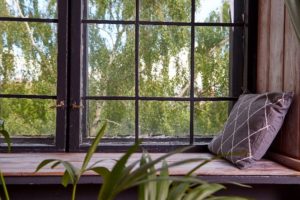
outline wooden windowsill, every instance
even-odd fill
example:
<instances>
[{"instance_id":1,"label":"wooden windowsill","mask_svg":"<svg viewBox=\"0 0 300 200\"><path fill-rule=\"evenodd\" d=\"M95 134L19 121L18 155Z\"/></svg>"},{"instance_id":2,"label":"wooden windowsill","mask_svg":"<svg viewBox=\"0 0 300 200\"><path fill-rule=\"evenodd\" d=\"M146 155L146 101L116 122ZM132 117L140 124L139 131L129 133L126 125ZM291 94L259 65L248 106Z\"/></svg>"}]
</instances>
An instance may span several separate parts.
<instances>
[{"instance_id":1,"label":"wooden windowsill","mask_svg":"<svg viewBox=\"0 0 300 200\"><path fill-rule=\"evenodd\" d=\"M213 182L225 183L232 182L236 182L248 184L300 184L300 172L290 169L270 160L263 159L250 168L241 170L235 167L226 161L221 159L217 159L210 162L195 172L196 175L205 180ZM6 154L2 153L0 156L0 167L6 179L8 184L59 184L60 178L63 174L63 168L59 167L51 170L50 167L45 168L38 173L34 173L35 169L42 160L47 159L58 159L70 161L76 166L80 167L85 155L84 153L12 153ZM117 159L124 154L118 153L95 153L92 159L91 163L100 160L104 160L100 165L110 168L114 165L113 159ZM189 158L210 158L213 156L208 153L181 153L168 158L167 161L170 164L174 162ZM200 163L190 163L179 166L170 168L170 175L175 176L181 176ZM93 173L90 172L85 174L82 178L81 183L85 184L96 183L101 183L101 179ZM140 158L141 154L137 153L132 156L129 162L132 162ZM161 153L151 153L152 158L154 159L162 155Z\"/></svg>"}]
</instances>

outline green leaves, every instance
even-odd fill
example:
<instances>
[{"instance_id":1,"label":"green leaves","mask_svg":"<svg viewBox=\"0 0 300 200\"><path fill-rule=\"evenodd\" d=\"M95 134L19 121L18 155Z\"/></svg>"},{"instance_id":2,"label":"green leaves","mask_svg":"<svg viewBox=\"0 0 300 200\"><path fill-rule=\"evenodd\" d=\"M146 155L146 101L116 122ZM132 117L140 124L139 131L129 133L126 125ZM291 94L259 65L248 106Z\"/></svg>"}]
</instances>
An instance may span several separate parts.
<instances>
[{"instance_id":1,"label":"green leaves","mask_svg":"<svg viewBox=\"0 0 300 200\"><path fill-rule=\"evenodd\" d=\"M92 156L96 150L99 143L101 139L104 135L107 125L107 123L105 123L99 131L95 138L86 155L83 163L81 169L84 170L87 168L88 162L89 164L91 157L92 159Z\"/></svg>"},{"instance_id":2,"label":"green leaves","mask_svg":"<svg viewBox=\"0 0 300 200\"><path fill-rule=\"evenodd\" d=\"M121 192L133 187L138 186L139 188L139 200L198 200L209 199L213 200L213 194L225 187L218 184L211 184L192 176L195 171L213 159L185 159L168 165L165 159L177 153L180 153L188 150L192 147L186 147L172 151L153 160L150 155L146 152L142 154L141 158L134 161L128 162L132 155L136 152L139 147L140 142L130 147L128 151L118 160L117 160L112 170L98 165L104 160L99 160L88 167L90 161L97 148L100 141L104 134L106 123L100 130L87 153L80 169L74 166L71 162L55 159L48 159L41 162L36 168L36 172L48 165L53 169L60 165L64 167L65 170L61 181L62 185L66 187L70 183L73 185L72 200L75 199L77 185L81 176L88 171L92 171L103 178L103 182L99 191L97 200L114 200ZM193 168L183 177L169 177L169 168L180 165L200 161L200 163ZM162 163L162 167L156 168L158 163Z\"/></svg>"},{"instance_id":3,"label":"green leaves","mask_svg":"<svg viewBox=\"0 0 300 200\"><path fill-rule=\"evenodd\" d=\"M9 133L5 130L4 125L4 121L2 120L0 120L0 133L4 138L4 140L8 147L8 152L12 151L11 150L11 139Z\"/></svg>"},{"instance_id":4,"label":"green leaves","mask_svg":"<svg viewBox=\"0 0 300 200\"><path fill-rule=\"evenodd\" d=\"M77 184L80 174L79 175L79 170L69 162L60 160L58 159L48 159L41 162L36 169L35 172L37 172L47 165L52 163L51 168L53 169L58 166L61 165L65 168L65 170L61 183L66 187L69 181L74 185L75 184Z\"/></svg>"},{"instance_id":5,"label":"green leaves","mask_svg":"<svg viewBox=\"0 0 300 200\"><path fill-rule=\"evenodd\" d=\"M88 166L89 163L92 157L96 150L99 143L105 132L106 126L107 128L107 123L105 123L99 131L94 140L87 153L85 157L81 168L80 169L75 166L71 163L70 162L57 159L47 159L42 161L37 167L35 171L36 172L37 172L46 166L52 164L51 167L53 169L60 165L64 167L65 171L62 177L61 183L65 188L70 182L73 186L72 197L72 200L76 199L75 198L77 185L81 176L86 172L89 171L93 171L102 176L105 180L109 173L109 169L102 167L97 167L96 165L102 161L98 161L93 164L89 167Z\"/></svg>"},{"instance_id":6,"label":"green leaves","mask_svg":"<svg viewBox=\"0 0 300 200\"><path fill-rule=\"evenodd\" d=\"M2 185L5 197L6 200L7 200L11 199L9 197L8 191L6 185L6 183L3 175L1 171L0 170L0 175L1 185Z\"/></svg>"},{"instance_id":7,"label":"green leaves","mask_svg":"<svg viewBox=\"0 0 300 200\"><path fill-rule=\"evenodd\" d=\"M8 150L10 153L11 149L11 140L9 134L6 130L0 130L0 134L3 136L6 143L8 147Z\"/></svg>"}]
</instances>

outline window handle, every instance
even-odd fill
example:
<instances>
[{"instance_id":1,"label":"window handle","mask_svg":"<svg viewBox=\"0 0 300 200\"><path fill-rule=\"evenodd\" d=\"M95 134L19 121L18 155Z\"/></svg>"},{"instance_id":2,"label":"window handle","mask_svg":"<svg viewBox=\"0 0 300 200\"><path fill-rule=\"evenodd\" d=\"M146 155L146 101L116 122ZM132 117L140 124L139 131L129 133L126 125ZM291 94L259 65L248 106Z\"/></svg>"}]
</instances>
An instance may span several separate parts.
<instances>
[{"instance_id":1,"label":"window handle","mask_svg":"<svg viewBox=\"0 0 300 200\"><path fill-rule=\"evenodd\" d=\"M71 106L72 109L80 109L85 107L81 105L76 103L75 101Z\"/></svg>"},{"instance_id":2,"label":"window handle","mask_svg":"<svg viewBox=\"0 0 300 200\"><path fill-rule=\"evenodd\" d=\"M55 105L49 107L52 109L59 108L64 108L65 106L64 101L59 101L59 103Z\"/></svg>"}]
</instances>

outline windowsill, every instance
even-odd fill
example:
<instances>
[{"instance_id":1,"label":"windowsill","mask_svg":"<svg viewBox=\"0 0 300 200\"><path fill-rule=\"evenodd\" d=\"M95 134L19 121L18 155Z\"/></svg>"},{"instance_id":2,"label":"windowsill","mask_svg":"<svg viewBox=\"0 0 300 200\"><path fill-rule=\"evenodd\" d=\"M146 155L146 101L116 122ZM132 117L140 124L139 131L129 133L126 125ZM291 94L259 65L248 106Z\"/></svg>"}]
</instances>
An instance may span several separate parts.
<instances>
[{"instance_id":1,"label":"windowsill","mask_svg":"<svg viewBox=\"0 0 300 200\"><path fill-rule=\"evenodd\" d=\"M296 171L283 166L275 162L264 159L258 162L252 167L247 169L241 170L221 159L220 159L209 162L194 173L204 180L221 183L236 182L247 184L300 184L300 171ZM50 167L45 168L38 173L34 173L35 169L42 160L54 158L56 159L67 160L73 163L75 166L80 167L85 155L84 153L9 153L11 154L0 153L0 167L5 177L7 184L60 184L60 178L63 174L63 168L59 167L51 170ZM91 163L100 160L104 160L100 165L110 168L114 165L113 159L118 159L123 153L95 153L92 159ZM167 159L169 164L180 160L190 158L210 158L213 156L208 153L186 153L184 154L177 154ZM192 163L170 168L170 175L175 176L183 176L191 169L197 165L197 163ZM83 184L101 183L101 179L93 173L89 172L82 177L81 182ZM141 154L136 152L129 161L132 162L140 158ZM161 153L151 153L152 158L154 159L161 155Z\"/></svg>"}]
</instances>

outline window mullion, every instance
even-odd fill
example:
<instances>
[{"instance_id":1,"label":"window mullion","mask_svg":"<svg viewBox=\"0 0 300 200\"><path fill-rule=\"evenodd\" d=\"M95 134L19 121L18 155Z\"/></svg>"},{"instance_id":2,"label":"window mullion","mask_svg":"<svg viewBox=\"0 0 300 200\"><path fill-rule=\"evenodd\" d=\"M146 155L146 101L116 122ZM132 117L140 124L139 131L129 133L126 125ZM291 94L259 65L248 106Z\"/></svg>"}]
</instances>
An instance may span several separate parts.
<instances>
[{"instance_id":1,"label":"window mullion","mask_svg":"<svg viewBox=\"0 0 300 200\"><path fill-rule=\"evenodd\" d=\"M81 135L80 137L80 130L81 124L80 126L81 119L80 112L80 108L73 109L71 106L74 104L80 105L82 83L81 78L81 70L83 65L82 46L82 26L81 22L83 11L83 5L82 1L70 1L69 30L69 42L70 40L69 49L69 76L70 80L69 81L69 89L68 110L69 117L68 120L67 143L68 146L67 151L75 151L79 149Z\"/></svg>"}]
</instances>

